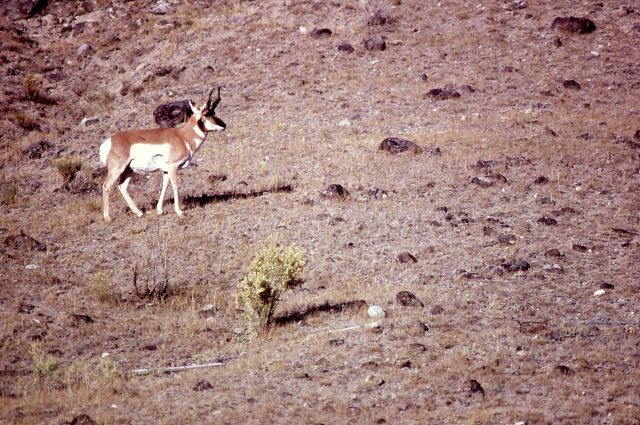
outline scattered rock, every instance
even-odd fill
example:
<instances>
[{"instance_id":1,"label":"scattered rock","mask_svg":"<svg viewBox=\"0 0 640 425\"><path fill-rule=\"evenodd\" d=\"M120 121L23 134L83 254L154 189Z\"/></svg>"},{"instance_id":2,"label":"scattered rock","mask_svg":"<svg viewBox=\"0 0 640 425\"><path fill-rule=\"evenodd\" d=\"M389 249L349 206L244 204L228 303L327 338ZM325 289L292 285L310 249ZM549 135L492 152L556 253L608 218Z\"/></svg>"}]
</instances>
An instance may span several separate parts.
<instances>
[{"instance_id":1,"label":"scattered rock","mask_svg":"<svg viewBox=\"0 0 640 425\"><path fill-rule=\"evenodd\" d=\"M86 126L84 127L88 127L99 123L99 119L97 118L90 118L86 117L81 120L80 124Z\"/></svg>"},{"instance_id":2,"label":"scattered rock","mask_svg":"<svg viewBox=\"0 0 640 425\"><path fill-rule=\"evenodd\" d=\"M581 17L559 17L555 18L551 26L551 29L557 29L564 32L571 33L587 34L592 32L596 30L597 28L593 21L587 18Z\"/></svg>"},{"instance_id":3,"label":"scattered rock","mask_svg":"<svg viewBox=\"0 0 640 425\"><path fill-rule=\"evenodd\" d=\"M18 304L17 312L23 314L29 314L34 310L35 306L26 302L20 302L19 306Z\"/></svg>"},{"instance_id":4,"label":"scattered rock","mask_svg":"<svg viewBox=\"0 0 640 425\"><path fill-rule=\"evenodd\" d=\"M438 315L443 313L444 311L443 307L440 305L436 305L431 308L430 313L433 315Z\"/></svg>"},{"instance_id":5,"label":"scattered rock","mask_svg":"<svg viewBox=\"0 0 640 425\"><path fill-rule=\"evenodd\" d=\"M332 32L330 29L326 28L317 28L313 30L309 33L310 37L315 39L324 38L328 38L332 36Z\"/></svg>"},{"instance_id":6,"label":"scattered rock","mask_svg":"<svg viewBox=\"0 0 640 425\"><path fill-rule=\"evenodd\" d=\"M412 366L412 364L410 360L404 360L399 364L399 368L411 368Z\"/></svg>"},{"instance_id":7,"label":"scattered rock","mask_svg":"<svg viewBox=\"0 0 640 425\"><path fill-rule=\"evenodd\" d=\"M85 414L81 414L73 418L71 421L67 422L63 422L62 425L96 425L96 422L92 420L92 418Z\"/></svg>"},{"instance_id":8,"label":"scattered rock","mask_svg":"<svg viewBox=\"0 0 640 425\"><path fill-rule=\"evenodd\" d=\"M424 304L418 299L416 295L408 291L401 291L396 294L396 299L398 303L402 306L407 307L424 307Z\"/></svg>"},{"instance_id":9,"label":"scattered rock","mask_svg":"<svg viewBox=\"0 0 640 425\"><path fill-rule=\"evenodd\" d=\"M174 127L182 123L187 121L192 114L191 108L188 100L180 100L159 105L159 106L155 108L153 113L155 124L165 128Z\"/></svg>"},{"instance_id":10,"label":"scattered rock","mask_svg":"<svg viewBox=\"0 0 640 425\"><path fill-rule=\"evenodd\" d=\"M573 244L572 247L573 250L580 252L586 252L589 250L586 246L578 244Z\"/></svg>"},{"instance_id":11,"label":"scattered rock","mask_svg":"<svg viewBox=\"0 0 640 425\"><path fill-rule=\"evenodd\" d=\"M478 170L483 170L502 165L502 162L497 160L478 160L474 166L473 167Z\"/></svg>"},{"instance_id":12,"label":"scattered rock","mask_svg":"<svg viewBox=\"0 0 640 425\"><path fill-rule=\"evenodd\" d=\"M39 251L43 252L47 250L46 245L38 241L30 236L26 234L21 229L20 234L16 235L10 235L5 238L4 242L4 246L12 249L18 251Z\"/></svg>"},{"instance_id":13,"label":"scattered rock","mask_svg":"<svg viewBox=\"0 0 640 425\"><path fill-rule=\"evenodd\" d=\"M344 345L345 342L344 339L336 338L338 339L333 339L329 340L329 345L333 347L338 347Z\"/></svg>"},{"instance_id":14,"label":"scattered rock","mask_svg":"<svg viewBox=\"0 0 640 425\"><path fill-rule=\"evenodd\" d=\"M196 392L211 390L213 389L213 386L206 380L202 380L198 382L197 382L193 388L193 391L198 391Z\"/></svg>"},{"instance_id":15,"label":"scattered rock","mask_svg":"<svg viewBox=\"0 0 640 425\"><path fill-rule=\"evenodd\" d=\"M89 55L92 51L92 48L90 44L86 43L85 43L78 47L76 51L76 56L80 57L84 57Z\"/></svg>"},{"instance_id":16,"label":"scattered rock","mask_svg":"<svg viewBox=\"0 0 640 425\"><path fill-rule=\"evenodd\" d=\"M75 314L73 313L69 315L74 324L78 325L79 324L85 324L94 323L94 319L91 317L87 315L83 314Z\"/></svg>"},{"instance_id":17,"label":"scattered rock","mask_svg":"<svg viewBox=\"0 0 640 425\"><path fill-rule=\"evenodd\" d=\"M426 82L428 81L428 77L427 74L423 73L419 75L418 78L421 81Z\"/></svg>"},{"instance_id":18,"label":"scattered rock","mask_svg":"<svg viewBox=\"0 0 640 425\"><path fill-rule=\"evenodd\" d=\"M13 4L8 4L8 17L13 20L22 19L30 19L44 10L48 5L48 0L16 0L11 3Z\"/></svg>"},{"instance_id":19,"label":"scattered rock","mask_svg":"<svg viewBox=\"0 0 640 425\"><path fill-rule=\"evenodd\" d=\"M379 306L375 305L372 305L368 308L367 313L368 317L377 319L381 319L385 317L386 315L383 309Z\"/></svg>"},{"instance_id":20,"label":"scattered rock","mask_svg":"<svg viewBox=\"0 0 640 425\"><path fill-rule=\"evenodd\" d=\"M607 292L603 289L599 289L595 291L593 295L596 296L601 296L605 294Z\"/></svg>"},{"instance_id":21,"label":"scattered rock","mask_svg":"<svg viewBox=\"0 0 640 425\"><path fill-rule=\"evenodd\" d=\"M378 151L383 151L388 152L392 154L396 154L404 152L411 152L415 154L419 154L423 152L422 148L414 142L405 139L394 137L389 137L384 139L378 147Z\"/></svg>"},{"instance_id":22,"label":"scattered rock","mask_svg":"<svg viewBox=\"0 0 640 425\"><path fill-rule=\"evenodd\" d=\"M640 129L638 130L634 133L634 139L640 141Z\"/></svg>"},{"instance_id":23,"label":"scattered rock","mask_svg":"<svg viewBox=\"0 0 640 425\"><path fill-rule=\"evenodd\" d=\"M331 184L321 192L320 196L325 199L338 200L345 200L349 196L349 192L340 184Z\"/></svg>"},{"instance_id":24,"label":"scattered rock","mask_svg":"<svg viewBox=\"0 0 640 425\"><path fill-rule=\"evenodd\" d=\"M214 184L218 182L223 182L227 180L228 178L226 175L222 174L212 174L207 177L209 184Z\"/></svg>"},{"instance_id":25,"label":"scattered rock","mask_svg":"<svg viewBox=\"0 0 640 425\"><path fill-rule=\"evenodd\" d=\"M459 88L464 92L465 92L469 94L475 93L477 91L470 85L466 84L464 85L463 85Z\"/></svg>"},{"instance_id":26,"label":"scattered rock","mask_svg":"<svg viewBox=\"0 0 640 425\"><path fill-rule=\"evenodd\" d=\"M562 46L562 42L560 38L559 37L555 37L553 42L555 47L559 48L560 47Z\"/></svg>"},{"instance_id":27,"label":"scattered rock","mask_svg":"<svg viewBox=\"0 0 640 425\"><path fill-rule=\"evenodd\" d=\"M609 283L602 283L599 285L599 289L607 290L611 290L614 289L614 285L613 285Z\"/></svg>"},{"instance_id":28,"label":"scattered rock","mask_svg":"<svg viewBox=\"0 0 640 425\"><path fill-rule=\"evenodd\" d=\"M483 395L481 396L485 396L485 392L483 388L480 383L476 380L472 378L469 382L469 391L472 393L479 393Z\"/></svg>"},{"instance_id":29,"label":"scattered rock","mask_svg":"<svg viewBox=\"0 0 640 425\"><path fill-rule=\"evenodd\" d=\"M500 243L508 244L512 244L516 242L518 238L514 235L508 234L502 234L497 236L497 238Z\"/></svg>"},{"instance_id":30,"label":"scattered rock","mask_svg":"<svg viewBox=\"0 0 640 425\"><path fill-rule=\"evenodd\" d=\"M157 349L157 345L152 343L150 343L142 346L142 349L146 351L156 351Z\"/></svg>"},{"instance_id":31,"label":"scattered rock","mask_svg":"<svg viewBox=\"0 0 640 425\"><path fill-rule=\"evenodd\" d=\"M543 216L537 220L538 223L549 226L556 225L557 225L557 221L551 217Z\"/></svg>"},{"instance_id":32,"label":"scattered rock","mask_svg":"<svg viewBox=\"0 0 640 425\"><path fill-rule=\"evenodd\" d=\"M167 14L170 10L170 5L168 1L166 0L158 0L150 7L150 12L154 14L161 15Z\"/></svg>"},{"instance_id":33,"label":"scattered rock","mask_svg":"<svg viewBox=\"0 0 640 425\"><path fill-rule=\"evenodd\" d=\"M556 137L558 136L556 132L550 128L549 127L545 127L545 134L552 137Z\"/></svg>"},{"instance_id":34,"label":"scattered rock","mask_svg":"<svg viewBox=\"0 0 640 425\"><path fill-rule=\"evenodd\" d=\"M574 80L564 80L563 83L563 87L567 89L574 90L580 90L581 88L580 84Z\"/></svg>"},{"instance_id":35,"label":"scattered rock","mask_svg":"<svg viewBox=\"0 0 640 425\"><path fill-rule=\"evenodd\" d=\"M497 173L491 173L484 176L477 176L471 179L471 183L479 186L483 188L487 188L492 186L496 183L505 183L508 181L504 175Z\"/></svg>"},{"instance_id":36,"label":"scattered rock","mask_svg":"<svg viewBox=\"0 0 640 425\"><path fill-rule=\"evenodd\" d=\"M553 264L547 264L543 266L543 270L551 273L555 273L559 274L564 273L563 269L559 264L555 263Z\"/></svg>"},{"instance_id":37,"label":"scattered rock","mask_svg":"<svg viewBox=\"0 0 640 425\"><path fill-rule=\"evenodd\" d=\"M510 272L526 271L530 268L530 264L527 261L523 260L514 260L516 261L506 262L502 263L502 267L506 270Z\"/></svg>"},{"instance_id":38,"label":"scattered rock","mask_svg":"<svg viewBox=\"0 0 640 425\"><path fill-rule=\"evenodd\" d=\"M539 185L541 185L549 183L549 179L547 177L543 176L539 176L534 180L534 184Z\"/></svg>"},{"instance_id":39,"label":"scattered rock","mask_svg":"<svg viewBox=\"0 0 640 425\"><path fill-rule=\"evenodd\" d=\"M337 45L337 50L343 52L348 53L352 53L356 50L354 48L351 44L344 42Z\"/></svg>"},{"instance_id":40,"label":"scattered rock","mask_svg":"<svg viewBox=\"0 0 640 425\"><path fill-rule=\"evenodd\" d=\"M559 251L559 250L555 248L552 248L545 251L544 254L547 257L564 257L564 254Z\"/></svg>"},{"instance_id":41,"label":"scattered rock","mask_svg":"<svg viewBox=\"0 0 640 425\"><path fill-rule=\"evenodd\" d=\"M53 147L48 141L44 140L40 140L39 142L35 142L31 144L22 151L23 155L30 159L40 159L45 152L53 148Z\"/></svg>"},{"instance_id":42,"label":"scattered rock","mask_svg":"<svg viewBox=\"0 0 640 425\"><path fill-rule=\"evenodd\" d=\"M202 309L198 311L198 316L202 318L207 318L214 317L216 313L216 311L215 306L211 304L207 304Z\"/></svg>"},{"instance_id":43,"label":"scattered rock","mask_svg":"<svg viewBox=\"0 0 640 425\"><path fill-rule=\"evenodd\" d=\"M518 156L520 157L507 157L505 163L506 166L510 167L531 165L533 163L529 159L523 156Z\"/></svg>"},{"instance_id":44,"label":"scattered rock","mask_svg":"<svg viewBox=\"0 0 640 425\"><path fill-rule=\"evenodd\" d=\"M555 369L556 372L564 376L569 376L574 374L574 371L567 366L563 365L557 365Z\"/></svg>"},{"instance_id":45,"label":"scattered rock","mask_svg":"<svg viewBox=\"0 0 640 425\"><path fill-rule=\"evenodd\" d=\"M429 156L441 156L441 150L437 147L434 147L430 148L426 148L425 150L425 154Z\"/></svg>"},{"instance_id":46,"label":"scattered rock","mask_svg":"<svg viewBox=\"0 0 640 425\"><path fill-rule=\"evenodd\" d=\"M435 100L445 100L458 98L460 97L460 93L454 89L450 88L435 88L427 92L427 96Z\"/></svg>"},{"instance_id":47,"label":"scattered rock","mask_svg":"<svg viewBox=\"0 0 640 425\"><path fill-rule=\"evenodd\" d=\"M386 43L383 37L378 35L364 41L364 45L365 49L373 51L384 51L386 48Z\"/></svg>"},{"instance_id":48,"label":"scattered rock","mask_svg":"<svg viewBox=\"0 0 640 425\"><path fill-rule=\"evenodd\" d=\"M429 329L427 325L423 322L419 320L418 320L413 323L412 328L418 336L420 336L429 331Z\"/></svg>"},{"instance_id":49,"label":"scattered rock","mask_svg":"<svg viewBox=\"0 0 640 425\"><path fill-rule=\"evenodd\" d=\"M417 263L417 259L414 255L410 253L405 251L406 252L402 252L397 256L398 260L401 264L412 263Z\"/></svg>"},{"instance_id":50,"label":"scattered rock","mask_svg":"<svg viewBox=\"0 0 640 425\"><path fill-rule=\"evenodd\" d=\"M380 188L376 187L372 187L367 191L367 195L371 198L378 200L382 200L387 199L388 195L388 193L384 190Z\"/></svg>"}]
</instances>

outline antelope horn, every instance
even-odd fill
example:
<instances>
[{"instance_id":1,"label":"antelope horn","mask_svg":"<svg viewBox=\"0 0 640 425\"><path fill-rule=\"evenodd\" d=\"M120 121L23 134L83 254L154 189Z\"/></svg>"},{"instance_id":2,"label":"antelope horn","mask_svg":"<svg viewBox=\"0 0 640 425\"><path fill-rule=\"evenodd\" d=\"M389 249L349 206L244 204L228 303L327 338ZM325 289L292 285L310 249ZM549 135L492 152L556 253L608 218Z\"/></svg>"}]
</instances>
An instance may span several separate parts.
<instances>
[{"instance_id":1,"label":"antelope horn","mask_svg":"<svg viewBox=\"0 0 640 425\"><path fill-rule=\"evenodd\" d=\"M214 111L221 99L220 98L220 87L217 88L217 98L213 100L212 102L211 97L212 94L215 89L215 87L214 87L209 94L209 97L207 103L207 109L210 111Z\"/></svg>"}]
</instances>

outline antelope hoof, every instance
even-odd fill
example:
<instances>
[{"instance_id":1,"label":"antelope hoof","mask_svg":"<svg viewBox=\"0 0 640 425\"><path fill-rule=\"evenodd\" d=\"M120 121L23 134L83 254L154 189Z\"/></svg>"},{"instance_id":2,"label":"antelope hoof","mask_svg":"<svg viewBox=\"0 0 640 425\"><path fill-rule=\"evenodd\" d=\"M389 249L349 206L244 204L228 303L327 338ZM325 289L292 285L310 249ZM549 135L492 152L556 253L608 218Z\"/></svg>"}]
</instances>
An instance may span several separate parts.
<instances>
[{"instance_id":1,"label":"antelope hoof","mask_svg":"<svg viewBox=\"0 0 640 425\"><path fill-rule=\"evenodd\" d=\"M184 212L182 210L178 210L177 212L176 210L176 214L180 217L184 216Z\"/></svg>"},{"instance_id":2,"label":"antelope hoof","mask_svg":"<svg viewBox=\"0 0 640 425\"><path fill-rule=\"evenodd\" d=\"M112 221L111 217L109 216L104 216L104 219L106 223L111 223Z\"/></svg>"},{"instance_id":3,"label":"antelope hoof","mask_svg":"<svg viewBox=\"0 0 640 425\"><path fill-rule=\"evenodd\" d=\"M140 218L143 217L143 213L141 211L137 211L136 213L135 211L135 215Z\"/></svg>"},{"instance_id":4,"label":"antelope hoof","mask_svg":"<svg viewBox=\"0 0 640 425\"><path fill-rule=\"evenodd\" d=\"M158 209L160 210L156 210L157 215L162 215L164 214L163 211L164 210Z\"/></svg>"}]
</instances>

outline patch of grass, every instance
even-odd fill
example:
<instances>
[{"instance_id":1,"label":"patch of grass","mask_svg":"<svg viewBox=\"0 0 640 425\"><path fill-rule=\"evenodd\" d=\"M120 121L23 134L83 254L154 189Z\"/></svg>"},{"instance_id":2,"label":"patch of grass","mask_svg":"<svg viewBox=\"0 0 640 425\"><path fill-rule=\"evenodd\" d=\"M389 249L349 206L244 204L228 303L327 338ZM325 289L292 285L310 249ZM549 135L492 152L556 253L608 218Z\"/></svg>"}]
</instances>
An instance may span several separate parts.
<instances>
[{"instance_id":1,"label":"patch of grass","mask_svg":"<svg viewBox=\"0 0 640 425\"><path fill-rule=\"evenodd\" d=\"M14 204L18 191L18 187L16 183L12 182L0 182L0 205L8 206Z\"/></svg>"},{"instance_id":2,"label":"patch of grass","mask_svg":"<svg viewBox=\"0 0 640 425\"><path fill-rule=\"evenodd\" d=\"M118 302L118 295L113 291L113 280L111 275L104 271L100 271L93 274L90 279L90 292L96 301L103 304L113 304Z\"/></svg>"},{"instance_id":3,"label":"patch of grass","mask_svg":"<svg viewBox=\"0 0 640 425\"><path fill-rule=\"evenodd\" d=\"M246 277L239 283L236 301L243 310L243 317L254 331L267 329L270 325L283 292L298 286L303 282L302 277L306 261L304 250L294 245L283 247L274 242L269 242L262 250L255 255L248 268Z\"/></svg>"},{"instance_id":4,"label":"patch of grass","mask_svg":"<svg viewBox=\"0 0 640 425\"><path fill-rule=\"evenodd\" d=\"M77 158L65 157L54 161L54 165L64 181L64 185L68 184L69 182L73 180L82 167L82 161Z\"/></svg>"},{"instance_id":5,"label":"patch of grass","mask_svg":"<svg viewBox=\"0 0 640 425\"><path fill-rule=\"evenodd\" d=\"M32 370L34 377L38 379L43 378L53 378L60 364L56 358L50 355L44 353L41 343L35 343L31 345L30 353L32 357L32 364L33 362Z\"/></svg>"},{"instance_id":6,"label":"patch of grass","mask_svg":"<svg viewBox=\"0 0 640 425\"><path fill-rule=\"evenodd\" d=\"M39 121L25 113L20 111L15 110L11 112L10 116L10 120L25 130L30 131L39 130L40 126Z\"/></svg>"},{"instance_id":7,"label":"patch of grass","mask_svg":"<svg viewBox=\"0 0 640 425\"><path fill-rule=\"evenodd\" d=\"M41 83L39 79L34 75L29 73L22 79L22 85L27 99L34 99L39 98L41 93L40 90Z\"/></svg>"}]
</instances>

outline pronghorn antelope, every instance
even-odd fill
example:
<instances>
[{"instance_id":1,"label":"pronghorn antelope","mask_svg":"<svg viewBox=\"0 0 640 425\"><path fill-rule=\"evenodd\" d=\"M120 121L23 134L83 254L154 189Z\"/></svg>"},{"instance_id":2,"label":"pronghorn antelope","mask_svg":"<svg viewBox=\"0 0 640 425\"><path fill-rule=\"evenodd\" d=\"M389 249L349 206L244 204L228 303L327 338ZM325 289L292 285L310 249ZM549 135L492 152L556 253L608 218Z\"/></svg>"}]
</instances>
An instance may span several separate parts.
<instances>
[{"instance_id":1,"label":"pronghorn antelope","mask_svg":"<svg viewBox=\"0 0 640 425\"><path fill-rule=\"evenodd\" d=\"M110 222L109 197L113 184L119 179L118 188L129 207L139 218L144 214L139 210L127 192L127 188L133 172L144 174L159 171L163 171L162 187L156 210L158 214L162 214L163 202L168 183L171 182L174 195L174 205L177 216L184 214L179 205L177 171L188 166L210 131L224 131L227 125L215 115L215 109L220 101L220 87L215 101L211 98L214 88L210 91L207 103L200 108L195 107L192 102L188 103L193 114L182 128L160 128L144 129L119 132L106 139L100 146L100 159L107 168L108 174L103 186L103 214L105 221Z\"/></svg>"}]
</instances>

